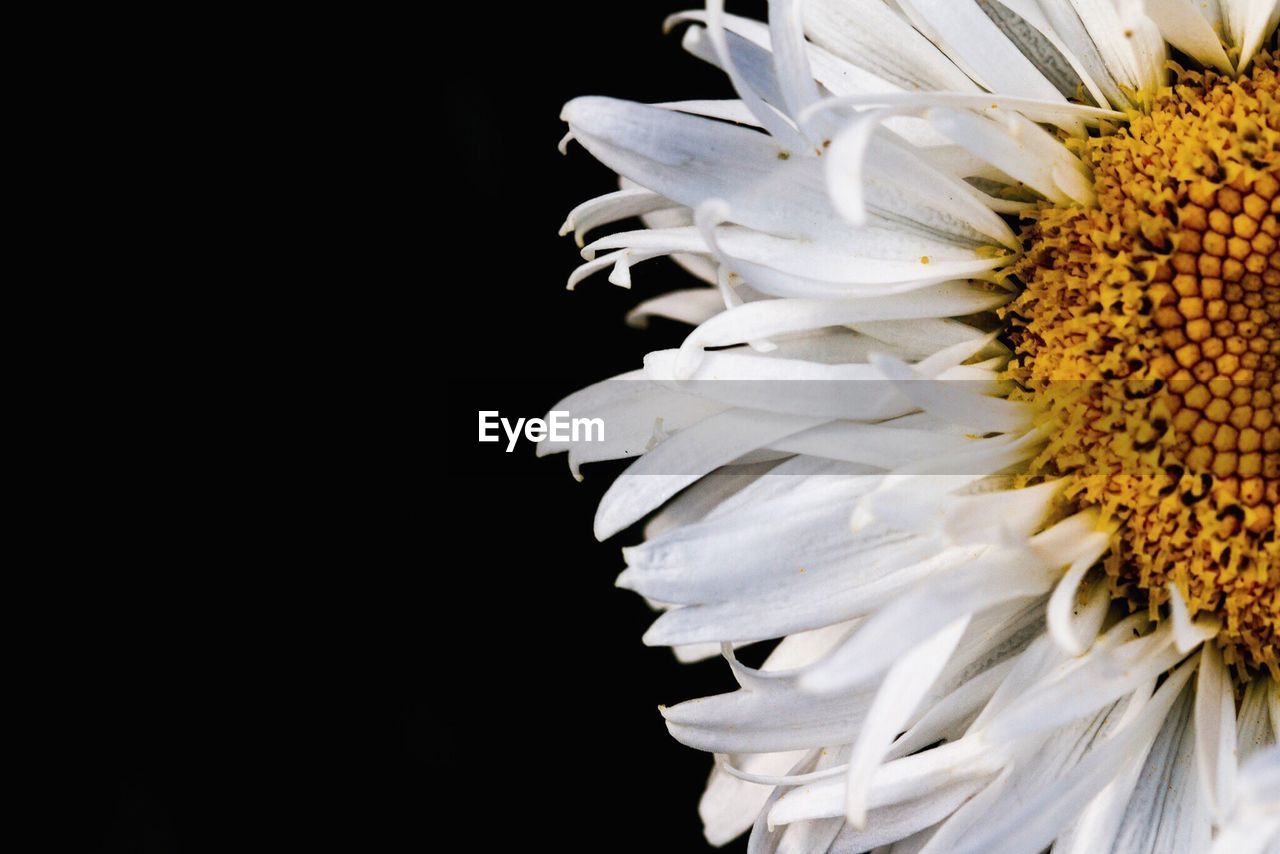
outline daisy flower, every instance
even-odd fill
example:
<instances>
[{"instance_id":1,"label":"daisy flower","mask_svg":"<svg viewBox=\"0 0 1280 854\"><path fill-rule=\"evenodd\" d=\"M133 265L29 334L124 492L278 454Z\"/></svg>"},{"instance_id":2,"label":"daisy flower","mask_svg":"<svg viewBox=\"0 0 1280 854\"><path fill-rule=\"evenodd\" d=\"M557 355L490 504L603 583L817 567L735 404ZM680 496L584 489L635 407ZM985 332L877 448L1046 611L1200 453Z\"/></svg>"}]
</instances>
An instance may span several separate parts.
<instances>
[{"instance_id":1,"label":"daisy flower","mask_svg":"<svg viewBox=\"0 0 1280 854\"><path fill-rule=\"evenodd\" d=\"M700 813L714 845L749 831L752 852L1280 851L1280 553L1275 516L1280 497L1280 106L1276 0L776 0L765 23L729 14L714 0L670 20L690 52L724 70L739 97L646 105L590 96L565 105L568 136L620 176L622 188L576 207L565 226L584 246L570 286L599 271L626 287L636 263L668 255L703 282L640 304L631 320L663 315L694 326L679 349L649 353L640 369L574 393L555 408L606 421L605 442L544 442L539 452L566 451L575 474L588 461L635 458L602 499L594 528L605 539L648 519L617 583L646 597L660 613L644 638L688 660L722 654L740 688L661 709L673 737L715 757ZM736 648L775 643L758 669L736 660ZM586 239L589 232L636 216L644 226Z\"/></svg>"}]
</instances>

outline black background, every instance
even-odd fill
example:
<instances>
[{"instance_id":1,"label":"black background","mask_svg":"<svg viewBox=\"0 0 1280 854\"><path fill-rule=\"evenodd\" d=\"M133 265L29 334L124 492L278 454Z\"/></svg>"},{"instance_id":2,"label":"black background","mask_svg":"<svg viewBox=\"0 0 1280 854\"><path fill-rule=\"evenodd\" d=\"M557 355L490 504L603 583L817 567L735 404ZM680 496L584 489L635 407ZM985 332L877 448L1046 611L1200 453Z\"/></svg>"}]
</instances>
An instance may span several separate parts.
<instances>
[{"instance_id":1,"label":"black background","mask_svg":"<svg viewBox=\"0 0 1280 854\"><path fill-rule=\"evenodd\" d=\"M721 660L685 665L640 640L653 615L641 598L612 586L635 529L601 544L590 533L594 507L621 465L597 464L575 483L562 456L538 460L527 443L511 454L474 440L475 411L492 408L511 418L541 415L560 397L594 381L638 367L645 351L677 345L686 329L658 320L646 331L627 328L622 317L637 301L693 282L666 259L638 265L630 292L595 276L570 294L563 283L580 260L572 239L556 233L573 205L616 188L615 178L576 144L562 157L560 107L573 96L598 93L648 102L732 96L724 74L687 55L660 25L682 2L569 2L433 10L426 28L391 21L352 37L366 50L408 38L427 63L411 80L377 80L383 65L342 53L343 68L324 82L349 99L370 91L363 122L391 110L400 122L367 180L389 181L402 206L367 211L373 249L350 267L316 323L299 308L322 294L317 273L291 281L280 306L253 303L294 267L275 261L260 286L237 259L176 322L168 305L163 335L139 319L139 338L106 342L123 359L86 383L106 389L112 410L153 412L137 426L86 404L84 420L67 428L83 467L47 487L76 523L51 533L34 647L51 662L36 706L50 735L31 738L44 780L30 790L57 818L48 827L48 850L84 852L282 850L318 845L377 851L704 851L697 805L712 759L669 738L656 707L734 687ZM210 310L228 282L226 328L209 331L202 369L175 369L127 400L118 379L183 346L188 321ZM310 346L267 353L252 390L200 387L251 334L278 340L301 331ZM408 379L375 388L374 370L352 368L363 340L398 321L409 327L398 367ZM328 161L300 167L302 153L280 143L271 156L305 182L304 203L326 204L325 180L357 187L365 180ZM253 119L290 122L291 93L306 91L306 69L286 60L292 84L265 89ZM103 295L141 318L192 263L181 247L163 290ZM255 245L267 246L290 213L251 207ZM222 129L248 157L268 131ZM374 396L395 397L399 414L384 426ZM347 102L335 103L322 132L340 131ZM407 256L401 272L383 281L387 253ZM340 51L331 34L309 47L315 57ZM348 397L352 375L369 386L370 402ZM326 243L318 229L305 247L325 264ZM394 290L422 300L411 311L386 298ZM763 3L734 3L732 12L763 17ZM247 237L231 228L217 232L229 248ZM209 390L175 408L179 388ZM384 147L371 129L360 157Z\"/></svg>"},{"instance_id":2,"label":"black background","mask_svg":"<svg viewBox=\"0 0 1280 854\"><path fill-rule=\"evenodd\" d=\"M695 281L665 258L635 266L632 290L617 288L600 273L567 292L563 282L581 259L571 237L556 237L567 212L579 202L616 188L616 178L575 142L564 157L555 148L566 127L558 118L561 105L574 96L600 94L648 102L733 96L726 76L681 50L682 27L664 35L663 18L690 6L674 0L609 4L578 2L518 11L503 60L482 72L470 99L456 104L456 122L468 129L458 156L469 165L462 209L482 244L475 252L482 271L454 288L463 316L490 319L474 381L452 384L452 484L471 498L463 504L496 524L480 529L474 565L453 567L464 607L482 621L478 630L498 639L499 659L482 666L469 657L456 661L455 684L470 685L477 705L444 710L447 728L463 734L452 760L466 779L481 777L496 819L494 843L514 851L531 839L560 840L566 850L711 851L703 839L696 806L712 762L709 756L678 744L668 735L656 707L735 687L722 660L681 666L667 648L645 648L640 638L655 615L639 597L612 585L623 566L619 547L639 541L637 528L598 544L590 533L595 506L622 464L584 466L585 482L574 482L562 455L538 459L525 441L508 455L501 444L477 444L472 412L495 409L508 418L541 416L567 391L638 367L645 351L677 346L688 328L656 319L646 331L627 327L622 318L638 301ZM763 18L765 5L738 3L731 11ZM725 850L745 851L745 839Z\"/></svg>"}]
</instances>

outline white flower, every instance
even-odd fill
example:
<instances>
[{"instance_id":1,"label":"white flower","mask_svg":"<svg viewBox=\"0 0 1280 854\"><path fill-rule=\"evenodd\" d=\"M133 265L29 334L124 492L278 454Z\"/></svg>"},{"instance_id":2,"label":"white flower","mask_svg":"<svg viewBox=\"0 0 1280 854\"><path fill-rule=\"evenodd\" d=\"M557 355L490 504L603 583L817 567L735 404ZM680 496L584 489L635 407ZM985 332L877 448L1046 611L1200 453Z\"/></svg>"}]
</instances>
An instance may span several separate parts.
<instances>
[{"instance_id":1,"label":"white flower","mask_svg":"<svg viewBox=\"0 0 1280 854\"><path fill-rule=\"evenodd\" d=\"M543 443L538 452L568 451L571 468L600 459L637 458L601 500L595 532L604 539L650 517L619 581L663 611L644 638L689 659L722 652L741 689L662 710L679 741L717 756L701 809L708 839L718 845L751 828L751 851L1097 852L1102 851L1280 851L1280 652L1280 553L1274 526L1280 479L1280 224L1280 123L1274 51L1280 5L1272 0L801 0L771 2L768 24L728 15L717 0L686 15L685 48L726 71L740 98L644 105L591 96L565 106L570 136L622 177L622 189L578 206L564 227L576 236L639 215L645 227L595 238L569 286L600 270L627 287L633 264L668 255L710 286L673 292L640 305L631 320L663 315L696 326L679 350L649 353L641 369L575 393L554 408L605 420L605 442ZM760 670L737 662L734 647L781 638Z\"/></svg>"}]
</instances>

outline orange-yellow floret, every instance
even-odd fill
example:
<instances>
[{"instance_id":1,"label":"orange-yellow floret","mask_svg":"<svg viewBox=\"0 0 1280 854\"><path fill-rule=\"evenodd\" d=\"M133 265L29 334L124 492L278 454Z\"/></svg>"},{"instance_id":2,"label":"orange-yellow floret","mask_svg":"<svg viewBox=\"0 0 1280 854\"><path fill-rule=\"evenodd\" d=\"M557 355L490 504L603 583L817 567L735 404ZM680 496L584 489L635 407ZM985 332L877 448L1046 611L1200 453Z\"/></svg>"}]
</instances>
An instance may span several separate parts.
<instances>
[{"instance_id":1,"label":"orange-yellow floret","mask_svg":"<svg viewBox=\"0 0 1280 854\"><path fill-rule=\"evenodd\" d=\"M1276 58L1263 54L1242 80L1182 71L1175 86L1158 93L1149 114L1132 114L1129 125L1074 144L1094 174L1097 208L1042 206L1026 234L1028 251L1014 270L1026 289L1005 311L1017 355L1008 374L1022 386L1016 397L1040 403L1049 443L1034 465L1038 475L1068 477L1067 495L1079 505L1097 506L1120 524L1116 546L1104 561L1116 595L1158 617L1175 584L1193 614L1208 613L1221 620L1220 642L1227 660L1242 672L1263 667L1280 678L1280 545L1276 537L1276 513L1280 500L1280 112Z\"/></svg>"}]
</instances>

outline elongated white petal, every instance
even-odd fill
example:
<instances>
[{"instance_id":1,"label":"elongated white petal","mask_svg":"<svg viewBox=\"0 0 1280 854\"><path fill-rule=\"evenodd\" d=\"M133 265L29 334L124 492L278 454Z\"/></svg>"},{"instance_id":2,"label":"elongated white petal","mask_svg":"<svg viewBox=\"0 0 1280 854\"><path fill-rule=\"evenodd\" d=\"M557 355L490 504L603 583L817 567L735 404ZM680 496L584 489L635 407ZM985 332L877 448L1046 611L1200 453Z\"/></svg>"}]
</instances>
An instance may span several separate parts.
<instances>
[{"instance_id":1,"label":"elongated white petal","mask_svg":"<svg viewBox=\"0 0 1280 854\"><path fill-rule=\"evenodd\" d=\"M853 854L905 839L930 827L953 812L983 788L983 781L965 781L957 783L941 785L927 795L913 801L895 804L871 811L868 816L866 829L861 831L847 823L832 845L832 854Z\"/></svg>"},{"instance_id":2,"label":"elongated white petal","mask_svg":"<svg viewBox=\"0 0 1280 854\"><path fill-rule=\"evenodd\" d=\"M1259 854L1263 851L1272 852L1280 839L1280 747L1273 746L1250 755L1242 764L1238 780L1237 797L1231 814L1223 821L1214 845L1213 854Z\"/></svg>"},{"instance_id":3,"label":"elongated white petal","mask_svg":"<svg viewBox=\"0 0 1280 854\"><path fill-rule=\"evenodd\" d=\"M1164 40L1155 25L1148 20L1124 22L1114 0L1069 0L1080 22L1111 76L1120 84L1137 93L1140 99L1150 97L1165 77L1164 63L1167 57ZM1056 4L1043 2L1042 8L1051 11Z\"/></svg>"},{"instance_id":4,"label":"elongated white petal","mask_svg":"<svg viewBox=\"0 0 1280 854\"><path fill-rule=\"evenodd\" d=\"M1025 432L1031 428L1034 413L1030 406L1020 402L985 396L963 383L950 384L922 377L912 367L896 357L883 355L872 357L872 363L895 388L927 412L981 431L998 432Z\"/></svg>"},{"instance_id":5,"label":"elongated white petal","mask_svg":"<svg viewBox=\"0 0 1280 854\"><path fill-rule=\"evenodd\" d=\"M747 595L761 595L791 582L794 573L811 576L800 580L821 584L825 572L837 572L856 559L869 577L877 561L901 555L908 535L874 531L858 537L841 524L858 495L870 488L874 478L834 478L824 483L811 480L806 487L751 510L705 520L624 550L628 567L617 583L657 600L677 604L727 601Z\"/></svg>"},{"instance_id":6,"label":"elongated white petal","mask_svg":"<svg viewBox=\"0 0 1280 854\"><path fill-rule=\"evenodd\" d=\"M942 670L969 623L968 615L956 620L903 655L889 670L881 684L853 747L846 782L846 813L851 825L860 830L866 827L867 793L875 770L883 759L897 734L905 728L907 721Z\"/></svg>"},{"instance_id":7,"label":"elongated white petal","mask_svg":"<svg viewBox=\"0 0 1280 854\"><path fill-rule=\"evenodd\" d=\"M1109 77L1104 70L1100 73L1100 61L1095 60L1096 53L1090 45L1081 44L1078 38L1073 40L1059 30L1037 0L997 0L997 2L1039 33L1067 62L1097 104L1104 105L1111 102L1097 81L1098 76ZM1066 4L1052 4L1061 12L1067 12L1078 25L1078 19ZM1062 90L1061 78L1065 78L1065 73L1054 79ZM1074 89L1068 82L1068 94Z\"/></svg>"},{"instance_id":8,"label":"elongated white petal","mask_svg":"<svg viewBox=\"0 0 1280 854\"><path fill-rule=\"evenodd\" d=\"M846 739L861 723L871 702L870 693L847 695L815 702L796 691L793 682L769 690L744 688L735 692L697 699L661 710L671 735L683 744L697 749L720 753L768 753L805 748L817 744L833 744Z\"/></svg>"},{"instance_id":9,"label":"elongated white petal","mask_svg":"<svg viewBox=\"0 0 1280 854\"><path fill-rule=\"evenodd\" d=\"M1175 646L1180 653L1186 653L1197 647L1203 641L1217 634L1220 621L1209 615L1202 615L1194 621L1190 617L1183 597L1177 585L1170 582L1168 586L1169 598L1169 606Z\"/></svg>"},{"instance_id":10,"label":"elongated white petal","mask_svg":"<svg viewBox=\"0 0 1280 854\"><path fill-rule=\"evenodd\" d=\"M1237 718L1237 728L1238 732L1237 751L1242 762L1254 753L1267 749L1278 741L1274 728L1277 718L1275 714L1276 695L1280 688L1268 677L1264 676L1250 681L1246 687Z\"/></svg>"},{"instance_id":11,"label":"elongated white petal","mask_svg":"<svg viewBox=\"0 0 1280 854\"><path fill-rule=\"evenodd\" d=\"M806 147L806 141L785 118L768 105L747 79L739 74L726 40L723 0L707 0L706 9L707 34L716 51L720 65L729 77L740 98L778 143L787 151L799 153Z\"/></svg>"},{"instance_id":12,"label":"elongated white petal","mask_svg":"<svg viewBox=\"0 0 1280 854\"><path fill-rule=\"evenodd\" d=\"M698 807L699 815L703 823L704 834L710 844L717 846L724 845L751 828L772 792L770 787L747 782L726 773L718 766L712 773ZM744 767L760 773L784 773L794 767L809 752L803 750L779 753L750 755L741 758Z\"/></svg>"},{"instance_id":13,"label":"elongated white petal","mask_svg":"<svg viewBox=\"0 0 1280 854\"><path fill-rule=\"evenodd\" d=\"M771 449L863 464L882 469L891 469L960 450L969 444L970 440L954 432L933 431L840 421L825 424L771 443Z\"/></svg>"},{"instance_id":14,"label":"elongated white petal","mask_svg":"<svg viewBox=\"0 0 1280 854\"><path fill-rule=\"evenodd\" d=\"M947 478L932 476L922 478L896 475L884 479L876 490L861 501L860 510L894 528L942 538L951 543L1022 543L1042 528L1063 485L1062 481L1050 481L1031 487L958 494L973 475L981 475L981 471L956 477L957 489L953 492L946 489ZM903 508L903 499L915 492L921 499L914 512Z\"/></svg>"},{"instance_id":15,"label":"elongated white petal","mask_svg":"<svg viewBox=\"0 0 1280 854\"><path fill-rule=\"evenodd\" d=\"M992 289L977 287L964 282L952 282L895 295L841 300L792 299L788 300L768 300L747 304L717 315L694 330L681 346L676 375L687 377L691 374L703 349L722 346L831 326L875 321L942 317L972 314L996 307L1007 301L1007 294Z\"/></svg>"},{"instance_id":16,"label":"elongated white petal","mask_svg":"<svg viewBox=\"0 0 1280 854\"><path fill-rule=\"evenodd\" d=\"M1280 5L1273 0L1226 0L1228 19L1231 23L1234 43L1240 48L1238 67L1242 72L1246 69L1269 33L1273 33L1280 22Z\"/></svg>"},{"instance_id":17,"label":"elongated white petal","mask_svg":"<svg viewBox=\"0 0 1280 854\"><path fill-rule=\"evenodd\" d=\"M585 417L596 417L596 413L618 407L625 411L634 406L643 406L646 399L656 386L648 381L642 370L630 372L590 385L562 399L551 407L551 411L564 411ZM540 456L564 451L572 447L570 443L550 439L537 445L536 454Z\"/></svg>"},{"instance_id":18,"label":"elongated white petal","mask_svg":"<svg viewBox=\"0 0 1280 854\"><path fill-rule=\"evenodd\" d=\"M1173 854L1198 854L1209 849L1211 828L1208 811L1199 796L1196 775L1194 727L1191 722L1191 691L1185 691L1165 720L1151 748L1114 840L1115 850L1162 852Z\"/></svg>"},{"instance_id":19,"label":"elongated white petal","mask_svg":"<svg viewBox=\"0 0 1280 854\"><path fill-rule=\"evenodd\" d=\"M809 0L804 5L805 30L812 40L841 58L905 89L914 90L976 91L976 85L922 35L880 0Z\"/></svg>"},{"instance_id":20,"label":"elongated white petal","mask_svg":"<svg viewBox=\"0 0 1280 854\"><path fill-rule=\"evenodd\" d=\"M641 303L631 310L625 318L630 326L646 327L650 318L660 317L696 326L713 317L723 309L723 302L719 294L713 289L702 287L669 292Z\"/></svg>"},{"instance_id":21,"label":"elongated white petal","mask_svg":"<svg viewBox=\"0 0 1280 854\"><path fill-rule=\"evenodd\" d=\"M1096 609L1105 608L1110 599L1109 593L1104 585L1098 583L1090 593L1088 605L1081 605L1078 601L1078 594L1081 582L1092 567L1096 558L1085 557L1073 563L1055 588L1048 605L1046 617L1050 635L1060 648L1069 655L1080 655L1091 645L1096 635L1096 627L1092 635L1084 636L1076 629L1080 624L1079 616L1081 611L1091 606Z\"/></svg>"},{"instance_id":22,"label":"elongated white petal","mask_svg":"<svg viewBox=\"0 0 1280 854\"><path fill-rule=\"evenodd\" d=\"M1074 2L1058 3L1044 3L1033 1L1065 48L1064 53L1075 61L1081 71L1082 78L1095 84L1090 89L1099 105L1111 105L1119 109L1138 106L1123 87L1129 85L1120 70L1109 67L1098 46L1089 32ZM1019 11L1024 13L1028 0L1018 0ZM1034 16L1023 15L1024 19L1031 20ZM1001 0L1007 7L1013 4Z\"/></svg>"},{"instance_id":23,"label":"elongated white petal","mask_svg":"<svg viewBox=\"0 0 1280 854\"><path fill-rule=\"evenodd\" d=\"M1012 44L975 0L903 0L903 6L921 26L926 27L925 33L932 32L942 48L956 63L990 91L1051 101L1065 101L1055 86Z\"/></svg>"},{"instance_id":24,"label":"elongated white petal","mask_svg":"<svg viewBox=\"0 0 1280 854\"><path fill-rule=\"evenodd\" d=\"M697 116L723 120L750 127L759 127L755 118L740 100L730 99L696 99L689 100L662 102L653 104L654 107L671 110Z\"/></svg>"},{"instance_id":25,"label":"elongated white petal","mask_svg":"<svg viewBox=\"0 0 1280 854\"><path fill-rule=\"evenodd\" d=\"M825 159L831 201L836 210L859 228L872 221L873 214L906 220L905 226L950 234L957 243L991 243L1018 252L1019 244L1009 227L990 208L987 197L957 177L931 165L928 159L881 130L880 124L895 113L891 110L872 110L851 119L833 140Z\"/></svg>"},{"instance_id":26,"label":"elongated white petal","mask_svg":"<svg viewBox=\"0 0 1280 854\"><path fill-rule=\"evenodd\" d=\"M851 324L851 328L864 335L890 345L897 350L906 350L906 358L919 358L935 352L939 349L985 337L981 331L961 321L939 318L935 319L915 319L908 321L882 321ZM987 356L1008 353L1003 345L993 341L978 353Z\"/></svg>"},{"instance_id":27,"label":"elongated white petal","mask_svg":"<svg viewBox=\"0 0 1280 854\"><path fill-rule=\"evenodd\" d=\"M1176 664L1185 657L1173 644L1171 628L1165 626L1148 636L1124 643L1114 650L1096 648L1050 679L1026 692L986 725L989 736L994 741L1041 731L1071 721L1124 696Z\"/></svg>"},{"instance_id":28,"label":"elongated white petal","mask_svg":"<svg viewBox=\"0 0 1280 854\"><path fill-rule=\"evenodd\" d=\"M649 629L643 640L650 645L672 645L717 640L760 640L815 628L870 613L931 578L950 572L979 558L983 550L974 546L950 548L940 552L920 542L920 550L911 561L895 561L870 579L860 576L849 578L834 576L826 584L806 585L797 570L796 582L767 597L747 597L729 602L676 608L661 615Z\"/></svg>"},{"instance_id":29,"label":"elongated white petal","mask_svg":"<svg viewBox=\"0 0 1280 854\"><path fill-rule=\"evenodd\" d=\"M767 48L738 34L727 27L723 34L723 44L740 79L756 93L767 104L780 110L784 109L784 99L777 77L772 55ZM724 64L721 51L713 42L706 29L694 26L687 29L682 40L682 46L693 55L723 70ZM759 127L763 127L748 104L739 100L746 123Z\"/></svg>"},{"instance_id":30,"label":"elongated white petal","mask_svg":"<svg viewBox=\"0 0 1280 854\"><path fill-rule=\"evenodd\" d=\"M1031 552L983 548L980 560L950 571L949 575L901 596L867 620L852 637L804 675L801 685L815 692L840 690L873 677L891 665L897 647L921 642L938 625L947 625L995 604L1036 596L1048 589L1051 580L1045 566L1053 566L1058 560L1071 561L1073 550L1080 549L1081 519L1075 518L1063 522L1032 540ZM1096 551L1097 545L1085 538L1085 548ZM1064 550L1064 540L1078 539Z\"/></svg>"},{"instance_id":31,"label":"elongated white petal","mask_svg":"<svg viewBox=\"0 0 1280 854\"><path fill-rule=\"evenodd\" d=\"M1007 95L945 92L876 92L831 98L820 101L800 116L801 121L820 112L835 110L844 107L861 107L884 106L906 108L948 107L970 109L991 118L999 119L1002 111L1016 111L1033 120L1054 124L1066 128L1083 123L1096 124L1103 119L1124 120L1127 116L1120 111L1065 102Z\"/></svg>"},{"instance_id":32,"label":"elongated white petal","mask_svg":"<svg viewBox=\"0 0 1280 854\"><path fill-rule=\"evenodd\" d=\"M977 782L995 775L1006 760L998 751L980 748L969 741L943 746L884 764L875 769L867 798L867 804L872 813L884 807L915 802L936 790L940 781L954 782L963 781ZM845 815L848 766L831 768L823 773L787 778L799 784L794 790L786 793L770 811L770 821L776 825Z\"/></svg>"},{"instance_id":33,"label":"elongated white petal","mask_svg":"<svg viewBox=\"0 0 1280 854\"><path fill-rule=\"evenodd\" d=\"M1009 262L1005 256L981 257L972 249L941 241L938 235L917 234L881 224L863 229L846 240L807 241L780 237L735 226L717 227L712 235L694 226L615 233L595 241L582 250L586 258L603 249L624 248L649 255L686 252L714 253L743 279L762 292L784 296L823 297L872 296L909 291L950 280L977 277ZM865 287L879 284L892 285L884 288Z\"/></svg>"},{"instance_id":34,"label":"elongated white petal","mask_svg":"<svg viewBox=\"0 0 1280 854\"><path fill-rule=\"evenodd\" d=\"M1128 0L1131 22L1144 15L1154 23L1167 41L1205 65L1214 67L1226 74L1232 74L1234 69L1224 49L1220 38L1201 11L1201 3L1188 0Z\"/></svg>"},{"instance_id":35,"label":"elongated white petal","mask_svg":"<svg viewBox=\"0 0 1280 854\"><path fill-rule=\"evenodd\" d=\"M1120 704L1105 708L1087 718L1033 739L1012 744L1009 748L1012 755L1005 770L981 792L962 806L935 831L921 851L933 853L965 850L970 836L983 832L993 816L1008 814L1024 808L1028 799L1048 788L1061 785L1107 734L1118 726Z\"/></svg>"},{"instance_id":36,"label":"elongated white petal","mask_svg":"<svg viewBox=\"0 0 1280 854\"><path fill-rule=\"evenodd\" d=\"M1212 813L1220 815L1231 801L1237 764L1236 749L1235 695L1231 679L1216 643L1203 643L1197 681L1194 714L1195 749L1199 780L1207 806Z\"/></svg>"},{"instance_id":37,"label":"elongated white petal","mask_svg":"<svg viewBox=\"0 0 1280 854\"><path fill-rule=\"evenodd\" d=\"M1054 843L1055 854L1093 854L1100 851L1112 851L1115 838L1125 817L1126 810L1139 778L1145 767L1145 758L1135 756L1126 762L1116 774L1090 802L1074 825L1060 834ZM1130 709L1138 705L1131 703Z\"/></svg>"},{"instance_id":38,"label":"elongated white petal","mask_svg":"<svg viewBox=\"0 0 1280 854\"><path fill-rule=\"evenodd\" d=\"M898 738L887 755L891 758L905 757L939 741L956 739L964 732L1014 666L1015 660L1009 659L991 667L965 682L930 707L917 722Z\"/></svg>"},{"instance_id":39,"label":"elongated white petal","mask_svg":"<svg viewBox=\"0 0 1280 854\"><path fill-rule=\"evenodd\" d=\"M694 524L713 513L720 507L732 502L735 497L759 483L763 477L777 466L770 463L747 466L736 466L729 470L722 470L700 480L671 500L649 519L644 528L645 538L653 538L685 525ZM712 654L719 654L718 645Z\"/></svg>"},{"instance_id":40,"label":"elongated white petal","mask_svg":"<svg viewBox=\"0 0 1280 854\"><path fill-rule=\"evenodd\" d=\"M647 376L672 388L732 407L767 411L828 421L833 419L878 420L898 417L914 410L912 403L880 379L881 375L868 365L828 364L754 354L746 350L704 353L692 375L684 376L677 372L677 351L659 351L649 354L645 361ZM768 445L783 437L768 440ZM810 429L817 421L802 429Z\"/></svg>"},{"instance_id":41,"label":"elongated white petal","mask_svg":"<svg viewBox=\"0 0 1280 854\"><path fill-rule=\"evenodd\" d=\"M594 228L634 216L638 216L672 206L671 202L650 191L636 188L629 188L610 193L584 202L572 210L560 230L561 236L573 232L579 246L584 245L583 236Z\"/></svg>"},{"instance_id":42,"label":"elongated white petal","mask_svg":"<svg viewBox=\"0 0 1280 854\"><path fill-rule=\"evenodd\" d=\"M1012 808L987 812L983 822L975 825L961 840L948 839L941 835L935 836L925 850L929 852L948 850L970 854L994 850L1041 851L1054 839L1107 782L1129 761L1148 752L1157 735L1166 716L1181 694L1195 666L1194 661L1186 663L1171 673L1154 696L1130 722L1092 750L1059 780L1020 799Z\"/></svg>"},{"instance_id":43,"label":"elongated white petal","mask_svg":"<svg viewBox=\"0 0 1280 854\"><path fill-rule=\"evenodd\" d=\"M1061 144L1049 137L1044 130L1028 122L1018 123L1012 128L971 112L946 108L929 109L930 122L954 142L1038 192L1050 201L1060 204L1068 204L1073 198L1055 175L1055 167L1061 175L1079 168L1079 162ZM1094 202L1091 196L1073 200L1086 204Z\"/></svg>"},{"instance_id":44,"label":"elongated white petal","mask_svg":"<svg viewBox=\"0 0 1280 854\"><path fill-rule=\"evenodd\" d=\"M785 101L772 56L772 38L768 28L755 20L726 14L723 18L726 43L739 73L748 80L765 101L785 112ZM901 87L867 69L851 63L814 43L805 43L805 53L814 80L832 94L841 95L860 92L899 91ZM681 45L703 60L720 67L721 62L704 29L693 25L685 34ZM705 11L692 10L671 16L668 25L689 21L707 22Z\"/></svg>"},{"instance_id":45,"label":"elongated white petal","mask_svg":"<svg viewBox=\"0 0 1280 854\"><path fill-rule=\"evenodd\" d=\"M646 105L599 97L581 97L567 103L560 117L568 123L575 136L598 160L641 186L693 209L710 198L724 199L734 209L736 222L774 234L797 237L848 234L825 200L820 167L815 158L791 157L786 147L753 130Z\"/></svg>"},{"instance_id":46,"label":"elongated white petal","mask_svg":"<svg viewBox=\"0 0 1280 854\"><path fill-rule=\"evenodd\" d=\"M828 850L833 840L840 832L843 822L839 819L809 822L775 828L768 819L772 808L784 793L785 789L779 788L774 790L753 827L748 846L748 854L798 854L802 852L816 852ZM808 758L798 763L793 769L793 774L813 770L820 771L843 761L847 749L842 747L828 750L813 750Z\"/></svg>"},{"instance_id":47,"label":"elongated white petal","mask_svg":"<svg viewBox=\"0 0 1280 854\"><path fill-rule=\"evenodd\" d=\"M810 68L802 24L800 0L775 0L770 3L769 16L771 43L777 75L787 113L793 118L818 99L819 93Z\"/></svg>"},{"instance_id":48,"label":"elongated white petal","mask_svg":"<svg viewBox=\"0 0 1280 854\"><path fill-rule=\"evenodd\" d=\"M777 438L815 426L820 420L760 412L732 411L713 416L674 435L633 463L610 487L601 501L595 519L595 536L603 540L634 523L700 477Z\"/></svg>"}]
</instances>

